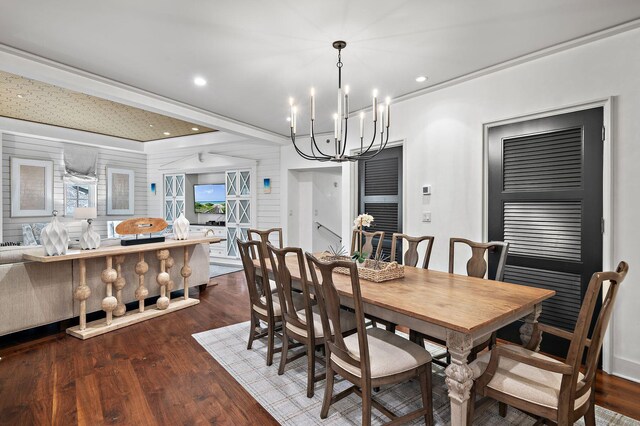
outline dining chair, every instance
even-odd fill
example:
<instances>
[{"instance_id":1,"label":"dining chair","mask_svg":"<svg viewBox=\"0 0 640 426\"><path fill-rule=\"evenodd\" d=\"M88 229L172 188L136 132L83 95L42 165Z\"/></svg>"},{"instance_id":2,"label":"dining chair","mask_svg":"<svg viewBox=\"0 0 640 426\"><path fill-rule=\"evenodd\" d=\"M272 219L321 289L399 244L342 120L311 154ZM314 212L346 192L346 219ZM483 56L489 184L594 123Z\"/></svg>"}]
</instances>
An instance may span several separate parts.
<instances>
[{"instance_id":1,"label":"dining chair","mask_svg":"<svg viewBox=\"0 0 640 426\"><path fill-rule=\"evenodd\" d=\"M260 247L266 259L268 255L267 250L267 243L270 242L270 238L273 233L277 235L278 244L277 248L283 248L283 233L282 228L272 228L264 230L260 230L251 228L247 232L247 239L250 241L260 241L261 243ZM257 254L255 250L252 250L251 253L253 259L257 259Z\"/></svg>"},{"instance_id":2,"label":"dining chair","mask_svg":"<svg viewBox=\"0 0 640 426\"><path fill-rule=\"evenodd\" d=\"M317 297L324 335L328 336L325 346L326 356L326 387L320 417L326 419L331 404L352 393L358 394L362 399L362 425L370 425L372 405L395 423L406 422L423 416L427 425L433 425L431 378L431 357L428 351L412 342L395 334L379 328L366 328L359 280L356 265L349 261L322 262L309 253L306 254L308 266ZM371 397L373 388L407 381L414 378L420 383L423 407L406 415L398 416ZM331 334L331 330L341 330L340 299L333 278L333 270L337 267L347 268L350 272L349 289L352 293L357 332L344 338L341 333ZM349 388L333 396L334 377L336 373L354 385Z\"/></svg>"},{"instance_id":3,"label":"dining chair","mask_svg":"<svg viewBox=\"0 0 640 426\"><path fill-rule=\"evenodd\" d=\"M274 338L277 336L282 340L282 336L276 333L276 326L282 322L282 312L278 296L270 291L265 291L265 287L258 278L258 268L256 268L251 257L251 252L252 248L259 249L260 241L249 241L243 242L237 238L236 241L242 262L249 294L250 304L250 331L247 349L252 349L253 340L267 336L267 358L266 362L269 367L273 362L273 354L280 351L282 348L275 348ZM265 258L260 255L259 260L260 265L259 270L262 277L269 277ZM267 330L265 331L260 328L260 320L264 321L267 325ZM297 306L303 306L302 300L298 300Z\"/></svg>"},{"instance_id":4,"label":"dining chair","mask_svg":"<svg viewBox=\"0 0 640 426\"><path fill-rule=\"evenodd\" d=\"M307 277L304 256L302 249L293 247L278 249L267 243L271 263L273 270L278 265L275 277L279 298L282 302L281 306L282 320L284 324L283 331L284 336L280 363L278 375L284 374L286 363L307 354L307 397L312 398L314 394L315 383L325 378L324 374L315 376L316 355L316 349L324 346L326 340L317 306L313 297L313 291ZM303 305L302 309L294 301L301 295L294 290L291 274L286 258L288 254L290 258L295 258L295 267L300 271ZM344 335L353 333L356 327L354 314L341 308L341 331ZM298 342L306 347L305 351L298 352L288 359L288 351L296 346L289 346L289 340Z\"/></svg>"},{"instance_id":5,"label":"dining chair","mask_svg":"<svg viewBox=\"0 0 640 426\"><path fill-rule=\"evenodd\" d=\"M391 252L390 261L395 261L397 240L400 240L400 245L404 241L408 242L408 248L403 257L403 265L416 267L419 258L418 249L419 244L426 240L427 242L422 267L424 269L428 269L431 254L434 240L434 236L425 236L415 237L400 233L393 233L392 238Z\"/></svg>"},{"instance_id":6,"label":"dining chair","mask_svg":"<svg viewBox=\"0 0 640 426\"><path fill-rule=\"evenodd\" d=\"M362 244L362 252L368 254L365 256L367 259L372 257L377 258L380 256L385 235L385 231L379 231L371 232L363 231L362 234L363 239ZM359 248L360 230L354 229L352 234L351 249L350 253L353 254ZM375 248L374 247L374 240L377 236L378 238Z\"/></svg>"},{"instance_id":7,"label":"dining chair","mask_svg":"<svg viewBox=\"0 0 640 426\"><path fill-rule=\"evenodd\" d=\"M476 395L487 397L516 408L528 414L539 417L538 425L543 418L562 426L571 425L582 416L587 426L595 426L595 377L603 341L619 288L628 271L627 262L620 262L615 272L597 272L592 275L573 332L534 322L532 338L525 347L508 344L496 346L489 352L483 353L469 365L476 380L471 392L471 402L475 400ZM566 357L563 361L537 352L543 333L551 334L571 342ZM604 282L610 283L589 339L588 334ZM468 408L468 423L473 419L475 403L469 403ZM580 370L584 358L584 370Z\"/></svg>"},{"instance_id":8,"label":"dining chair","mask_svg":"<svg viewBox=\"0 0 640 426\"><path fill-rule=\"evenodd\" d=\"M488 251L499 251L499 259L494 280L498 281L502 281L506 264L506 259L508 255L509 243L505 242L495 241L487 243L476 242L462 238L451 238L449 248L449 260L448 273L454 273L455 263L455 250L456 244L463 244L471 249L471 256L466 264L467 275L472 277L481 278L486 278L488 269L488 265L485 257ZM497 333L495 332L480 337L474 341L474 345L469 356L470 361L474 360L478 353L484 350L495 346ZM440 339L415 332L410 329L410 340L415 341L420 344L426 339L444 346L447 343ZM445 367L449 365L451 361L449 352L435 356L433 362L437 364ZM440 361L444 357L447 361Z\"/></svg>"}]
</instances>

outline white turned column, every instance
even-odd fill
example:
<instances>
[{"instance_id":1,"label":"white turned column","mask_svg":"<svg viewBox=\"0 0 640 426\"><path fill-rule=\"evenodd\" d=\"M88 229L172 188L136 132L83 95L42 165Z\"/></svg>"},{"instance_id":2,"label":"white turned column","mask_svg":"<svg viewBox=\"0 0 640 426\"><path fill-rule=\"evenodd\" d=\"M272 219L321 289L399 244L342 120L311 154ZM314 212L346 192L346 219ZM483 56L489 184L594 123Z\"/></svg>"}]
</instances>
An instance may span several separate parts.
<instances>
[{"instance_id":1,"label":"white turned column","mask_svg":"<svg viewBox=\"0 0 640 426\"><path fill-rule=\"evenodd\" d=\"M166 295L170 303L171 297L171 291L175 288L175 284L173 280L170 278L168 283L166 287L167 287L167 291ZM173 266L174 266L175 262L173 257L169 256L165 263L167 272L171 277L171 273L170 271Z\"/></svg>"},{"instance_id":2,"label":"white turned column","mask_svg":"<svg viewBox=\"0 0 640 426\"><path fill-rule=\"evenodd\" d=\"M170 275L166 271L166 260L170 257L169 250L165 249L157 250L157 258L160 262L159 272L156 278L157 283L160 287L160 296L156 303L157 309L161 310L165 310L169 305L169 300L166 296L166 287L170 280Z\"/></svg>"},{"instance_id":3,"label":"white turned column","mask_svg":"<svg viewBox=\"0 0 640 426\"><path fill-rule=\"evenodd\" d=\"M86 301L91 294L91 290L86 284L86 262L84 258L79 258L79 286L75 289L74 294L74 298L79 301L80 305L79 320L80 318L80 330L86 330Z\"/></svg>"},{"instance_id":4,"label":"white turned column","mask_svg":"<svg viewBox=\"0 0 640 426\"><path fill-rule=\"evenodd\" d=\"M181 275L183 279L184 300L189 300L189 291L188 280L192 273L192 269L189 265L189 247L184 245L184 255L183 266L181 269Z\"/></svg>"},{"instance_id":5,"label":"white turned column","mask_svg":"<svg viewBox=\"0 0 640 426\"><path fill-rule=\"evenodd\" d=\"M144 302L148 294L148 290L145 286L145 273L148 272L148 264L144 261L144 252L139 252L139 260L136 264L135 271L138 276L138 287L135 292L135 297L139 302L139 307L138 309L140 313L144 312Z\"/></svg>"},{"instance_id":6,"label":"white turned column","mask_svg":"<svg viewBox=\"0 0 640 426\"><path fill-rule=\"evenodd\" d=\"M467 405L474 402L470 401L470 391L473 385L473 373L471 369L468 365L468 357L473 346L473 340L470 335L448 330L447 333L447 348L451 356L451 363L445 370L446 377L445 381L448 387L448 392L450 400L451 412L451 425L456 426L467 425Z\"/></svg>"},{"instance_id":7,"label":"white turned column","mask_svg":"<svg viewBox=\"0 0 640 426\"><path fill-rule=\"evenodd\" d=\"M106 256L106 268L102 272L101 276L101 280L105 283L106 287L106 296L102 302L102 307L106 314L106 324L111 326L112 320L113 312L117 305L117 300L112 294L112 286L117 278L117 274L116 270L112 268L113 262L113 256Z\"/></svg>"},{"instance_id":8,"label":"white turned column","mask_svg":"<svg viewBox=\"0 0 640 426\"><path fill-rule=\"evenodd\" d=\"M113 312L113 316L119 317L124 315L126 311L126 307L123 302L122 291L126 284L126 281L122 274L122 265L125 260L125 255L119 255L115 257L117 277L114 283L114 288L116 291L117 306Z\"/></svg>"},{"instance_id":9,"label":"white turned column","mask_svg":"<svg viewBox=\"0 0 640 426\"><path fill-rule=\"evenodd\" d=\"M535 323L537 323L542 310L542 305L538 304L534 306L533 310L530 314L523 318L524 322L520 329L519 329L521 341L525 347L527 346L532 337L533 332ZM539 352L541 339L538 345L535 349L536 353L538 350Z\"/></svg>"}]
</instances>

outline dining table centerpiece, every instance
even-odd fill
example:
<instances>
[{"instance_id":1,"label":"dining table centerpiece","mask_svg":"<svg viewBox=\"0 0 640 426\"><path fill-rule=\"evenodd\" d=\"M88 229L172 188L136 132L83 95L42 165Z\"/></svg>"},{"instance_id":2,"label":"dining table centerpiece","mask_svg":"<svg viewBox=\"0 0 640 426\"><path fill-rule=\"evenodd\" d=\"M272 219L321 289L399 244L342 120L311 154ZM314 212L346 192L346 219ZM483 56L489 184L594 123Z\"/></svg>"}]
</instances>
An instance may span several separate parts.
<instances>
[{"instance_id":1,"label":"dining table centerpiece","mask_svg":"<svg viewBox=\"0 0 640 426\"><path fill-rule=\"evenodd\" d=\"M363 245L363 228L369 227L373 224L374 218L373 216L366 213L357 216L354 220L355 230L358 232L357 235L358 240L357 245L358 250L352 253L352 258L360 267L364 263L367 258L369 253L364 253L362 249Z\"/></svg>"}]
</instances>

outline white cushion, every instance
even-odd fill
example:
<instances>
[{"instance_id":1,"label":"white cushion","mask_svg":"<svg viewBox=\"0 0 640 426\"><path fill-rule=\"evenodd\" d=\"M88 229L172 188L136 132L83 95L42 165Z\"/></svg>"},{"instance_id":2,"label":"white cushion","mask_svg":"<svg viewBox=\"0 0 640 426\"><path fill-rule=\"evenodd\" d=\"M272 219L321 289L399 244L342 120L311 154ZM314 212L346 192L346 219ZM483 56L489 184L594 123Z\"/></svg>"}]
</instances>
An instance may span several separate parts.
<instances>
[{"instance_id":1,"label":"white cushion","mask_svg":"<svg viewBox=\"0 0 640 426\"><path fill-rule=\"evenodd\" d=\"M340 312L340 324L342 333L356 329L356 321L354 313L341 309ZM312 307L313 324L314 328L314 334L317 339L324 336L320 314L319 314L317 305ZM302 329L287 322L286 327L297 334L306 337L307 333L307 329ZM299 317L302 323L306 323L306 318L304 309L297 311ZM333 326L331 322L329 322L331 329L332 334L333 332Z\"/></svg>"},{"instance_id":2,"label":"white cushion","mask_svg":"<svg viewBox=\"0 0 640 426\"><path fill-rule=\"evenodd\" d=\"M494 378L486 385L495 390L512 396L521 399L551 408L557 409L562 376L562 374L551 372L516 361L506 357L500 357ZM491 351L482 354L469 365L473 372L475 380L485 371L490 359ZM559 363L561 362L541 354L516 345L506 345L510 349L522 355L553 362ZM588 401L590 394L590 390L574 402L576 410ZM584 378L583 374L579 373L578 382Z\"/></svg>"},{"instance_id":3,"label":"white cushion","mask_svg":"<svg viewBox=\"0 0 640 426\"><path fill-rule=\"evenodd\" d=\"M416 344L395 334L379 328L369 328L367 332L369 350L370 366L372 378L378 378L392 375L413 369L432 361L428 351ZM358 338L358 333L343 338L349 353L356 361L360 361ZM359 369L345 362L332 353L331 360L342 368L358 377L362 374Z\"/></svg>"},{"instance_id":4,"label":"white cushion","mask_svg":"<svg viewBox=\"0 0 640 426\"><path fill-rule=\"evenodd\" d=\"M271 293L277 293L277 289L276 282L273 280L271 279L269 280L270 288Z\"/></svg>"},{"instance_id":5,"label":"white cushion","mask_svg":"<svg viewBox=\"0 0 640 426\"><path fill-rule=\"evenodd\" d=\"M277 294L272 294L272 298L273 306L274 316L280 316L282 314L278 296ZM293 293L292 297L293 297L294 306L297 308L304 307L304 298L302 294L297 293ZM266 310L256 305L253 305L253 309L257 312L265 316L268 315ZM260 299L262 303L266 305L267 301L265 296L262 296Z\"/></svg>"}]
</instances>

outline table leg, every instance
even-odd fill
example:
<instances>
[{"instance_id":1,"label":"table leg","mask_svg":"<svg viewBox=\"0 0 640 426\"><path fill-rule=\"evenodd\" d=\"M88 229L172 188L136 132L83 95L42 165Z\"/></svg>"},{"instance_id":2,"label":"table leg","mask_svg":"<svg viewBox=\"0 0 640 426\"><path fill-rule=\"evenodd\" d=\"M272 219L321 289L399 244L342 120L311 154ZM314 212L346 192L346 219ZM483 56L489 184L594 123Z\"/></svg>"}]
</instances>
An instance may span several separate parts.
<instances>
[{"instance_id":1,"label":"table leg","mask_svg":"<svg viewBox=\"0 0 640 426\"><path fill-rule=\"evenodd\" d=\"M125 255L119 255L115 257L117 277L114 283L114 287L116 291L117 306L113 312L113 316L119 317L124 315L126 311L126 307L122 300L122 291L126 284L126 281L122 274L122 264L125 260Z\"/></svg>"},{"instance_id":2,"label":"table leg","mask_svg":"<svg viewBox=\"0 0 640 426\"><path fill-rule=\"evenodd\" d=\"M139 252L139 260L136 264L135 271L138 276L138 287L135 292L135 296L138 301L139 299L139 309L138 309L140 313L144 312L144 302L148 294L148 290L145 286L145 273L148 272L148 265L144 259L144 252Z\"/></svg>"},{"instance_id":3,"label":"table leg","mask_svg":"<svg viewBox=\"0 0 640 426\"><path fill-rule=\"evenodd\" d=\"M106 314L106 324L111 326L114 309L117 307L117 299L112 294L112 286L117 278L117 271L112 267L113 263L113 256L106 256L106 267L101 274L101 279L106 286L106 296L102 302L102 307Z\"/></svg>"},{"instance_id":4,"label":"table leg","mask_svg":"<svg viewBox=\"0 0 640 426\"><path fill-rule=\"evenodd\" d=\"M526 347L531 339L533 334L534 326L537 322L542 310L542 304L538 304L534 306L533 312L532 312L523 319L525 323L519 328L520 333L520 337L524 347ZM541 339L539 340L538 345L534 350L539 352Z\"/></svg>"},{"instance_id":5,"label":"table leg","mask_svg":"<svg viewBox=\"0 0 640 426\"><path fill-rule=\"evenodd\" d=\"M167 284L166 289L167 290L166 295L170 303L171 297L171 291L175 288L175 284L173 280L171 279L170 278ZM170 277L171 274L170 272L171 268L175 265L174 259L172 256L168 256L170 257L166 260L165 266L166 264L166 270Z\"/></svg>"},{"instance_id":6,"label":"table leg","mask_svg":"<svg viewBox=\"0 0 640 426\"><path fill-rule=\"evenodd\" d=\"M159 272L156 278L157 283L160 287L160 296L156 303L157 309L161 310L165 310L169 305L169 300L166 296L166 287L170 280L170 275L166 271L166 261L170 256L169 250L165 249L157 250L157 258L160 262Z\"/></svg>"},{"instance_id":7,"label":"table leg","mask_svg":"<svg viewBox=\"0 0 640 426\"><path fill-rule=\"evenodd\" d=\"M79 258L79 286L75 289L74 294L74 298L80 302L80 310L79 314L80 324L80 330L86 330L86 301L91 294L91 290L86 284L86 262L84 258Z\"/></svg>"},{"instance_id":8,"label":"table leg","mask_svg":"<svg viewBox=\"0 0 640 426\"><path fill-rule=\"evenodd\" d=\"M183 278L184 301L189 299L189 293L188 280L192 273L192 269L189 265L189 247L185 245L184 250L184 259L183 266L181 270L181 274Z\"/></svg>"},{"instance_id":9,"label":"table leg","mask_svg":"<svg viewBox=\"0 0 640 426\"><path fill-rule=\"evenodd\" d=\"M445 370L446 378L445 380L448 387L448 393L450 398L451 412L451 426L467 425L467 414L468 404L473 403L470 399L470 393L473 383L473 374L467 359L473 346L473 340L470 335L448 330L447 333L447 346L448 350L451 355L451 363Z\"/></svg>"}]
</instances>

